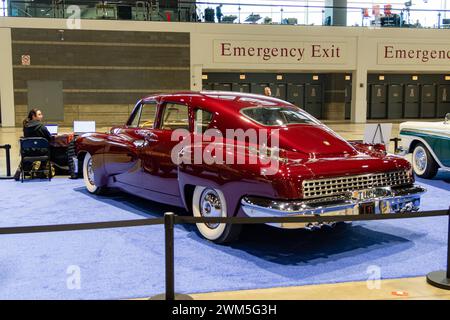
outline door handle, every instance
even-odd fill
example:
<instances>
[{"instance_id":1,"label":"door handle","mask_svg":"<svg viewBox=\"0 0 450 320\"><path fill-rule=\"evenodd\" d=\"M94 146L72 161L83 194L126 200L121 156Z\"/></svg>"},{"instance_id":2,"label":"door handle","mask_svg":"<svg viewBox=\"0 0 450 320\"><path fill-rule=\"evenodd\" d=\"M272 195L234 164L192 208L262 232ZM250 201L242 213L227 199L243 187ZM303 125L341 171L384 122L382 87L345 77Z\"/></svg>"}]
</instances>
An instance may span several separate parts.
<instances>
[{"instance_id":1,"label":"door handle","mask_svg":"<svg viewBox=\"0 0 450 320\"><path fill-rule=\"evenodd\" d=\"M154 133L149 133L144 136L145 141L148 142L152 143L157 142L159 141L157 135L153 134Z\"/></svg>"}]
</instances>

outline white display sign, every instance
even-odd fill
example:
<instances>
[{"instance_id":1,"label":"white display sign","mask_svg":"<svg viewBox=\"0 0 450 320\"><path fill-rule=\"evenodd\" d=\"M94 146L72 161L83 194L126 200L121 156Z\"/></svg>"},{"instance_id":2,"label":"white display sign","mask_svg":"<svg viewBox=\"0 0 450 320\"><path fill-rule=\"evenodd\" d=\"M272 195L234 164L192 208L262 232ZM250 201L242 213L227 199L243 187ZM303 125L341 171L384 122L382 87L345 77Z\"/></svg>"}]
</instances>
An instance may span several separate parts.
<instances>
[{"instance_id":1,"label":"white display sign","mask_svg":"<svg viewBox=\"0 0 450 320\"><path fill-rule=\"evenodd\" d=\"M388 150L392 129L392 123L379 123L377 124L366 124L364 132L364 138L363 142L370 144L384 144Z\"/></svg>"},{"instance_id":2,"label":"white display sign","mask_svg":"<svg viewBox=\"0 0 450 320\"><path fill-rule=\"evenodd\" d=\"M378 43L378 65L435 65L450 66L450 45L438 44L413 44L391 43Z\"/></svg>"},{"instance_id":3,"label":"white display sign","mask_svg":"<svg viewBox=\"0 0 450 320\"><path fill-rule=\"evenodd\" d=\"M96 122L94 121L74 121L73 124L73 129L74 133L80 134L85 133L91 133L96 131Z\"/></svg>"},{"instance_id":4,"label":"white display sign","mask_svg":"<svg viewBox=\"0 0 450 320\"><path fill-rule=\"evenodd\" d=\"M323 42L319 41L315 42L271 41L230 40L214 40L213 49L213 54L214 62L223 63L281 64L345 64L347 61L347 44L343 42Z\"/></svg>"}]
</instances>

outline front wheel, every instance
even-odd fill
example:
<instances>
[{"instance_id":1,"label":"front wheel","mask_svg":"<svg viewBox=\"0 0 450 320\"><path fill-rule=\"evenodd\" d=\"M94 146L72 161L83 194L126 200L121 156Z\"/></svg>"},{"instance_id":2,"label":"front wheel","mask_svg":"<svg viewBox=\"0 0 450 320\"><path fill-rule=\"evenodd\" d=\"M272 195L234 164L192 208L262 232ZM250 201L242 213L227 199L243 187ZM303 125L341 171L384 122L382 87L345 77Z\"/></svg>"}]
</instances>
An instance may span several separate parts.
<instances>
[{"instance_id":1,"label":"front wheel","mask_svg":"<svg viewBox=\"0 0 450 320\"><path fill-rule=\"evenodd\" d=\"M194 191L192 204L194 217L227 217L227 206L225 198L222 192L216 189L197 186ZM216 243L225 243L235 241L238 237L241 230L241 225L220 223L198 223L196 225L201 235L205 238Z\"/></svg>"},{"instance_id":2,"label":"front wheel","mask_svg":"<svg viewBox=\"0 0 450 320\"><path fill-rule=\"evenodd\" d=\"M422 143L418 143L414 148L412 158L412 163L413 169L416 175L422 178L432 179L437 173L439 167L438 165L429 151L426 146Z\"/></svg>"},{"instance_id":3,"label":"front wheel","mask_svg":"<svg viewBox=\"0 0 450 320\"><path fill-rule=\"evenodd\" d=\"M88 153L86 153L83 163L83 177L86 188L90 193L95 194L101 194L105 192L107 188L95 185L94 174L93 165L93 161L92 156Z\"/></svg>"}]
</instances>

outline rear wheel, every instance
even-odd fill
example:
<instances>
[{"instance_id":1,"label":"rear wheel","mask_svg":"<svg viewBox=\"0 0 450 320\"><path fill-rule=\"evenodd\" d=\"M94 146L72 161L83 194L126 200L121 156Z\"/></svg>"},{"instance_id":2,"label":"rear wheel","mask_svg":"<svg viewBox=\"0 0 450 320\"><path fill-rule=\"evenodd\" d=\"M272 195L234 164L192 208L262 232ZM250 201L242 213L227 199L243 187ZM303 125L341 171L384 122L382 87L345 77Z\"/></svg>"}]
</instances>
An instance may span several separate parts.
<instances>
[{"instance_id":1,"label":"rear wheel","mask_svg":"<svg viewBox=\"0 0 450 320\"><path fill-rule=\"evenodd\" d=\"M101 194L105 192L107 188L95 185L93 166L93 161L92 156L88 153L86 153L83 163L83 177L85 184L86 187L89 192L93 194Z\"/></svg>"},{"instance_id":2,"label":"rear wheel","mask_svg":"<svg viewBox=\"0 0 450 320\"><path fill-rule=\"evenodd\" d=\"M227 217L227 206L225 198L222 192L216 189L197 186L194 191L192 205L194 217ZM231 242L237 239L241 230L241 225L236 225L221 223L198 223L196 225L201 235L207 239L219 243L224 243Z\"/></svg>"},{"instance_id":3,"label":"rear wheel","mask_svg":"<svg viewBox=\"0 0 450 320\"><path fill-rule=\"evenodd\" d=\"M423 178L431 179L437 174L439 166L438 165L431 154L427 148L424 144L419 142L414 148L412 158L412 163L413 169L416 175Z\"/></svg>"}]
</instances>

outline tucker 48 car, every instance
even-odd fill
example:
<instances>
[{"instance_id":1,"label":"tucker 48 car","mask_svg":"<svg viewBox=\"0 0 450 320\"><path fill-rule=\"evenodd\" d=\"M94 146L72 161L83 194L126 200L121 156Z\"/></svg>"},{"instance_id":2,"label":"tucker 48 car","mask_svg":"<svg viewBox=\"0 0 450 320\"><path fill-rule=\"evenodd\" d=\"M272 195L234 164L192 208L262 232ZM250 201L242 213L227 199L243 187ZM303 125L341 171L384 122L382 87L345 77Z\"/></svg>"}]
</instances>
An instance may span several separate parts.
<instances>
[{"instance_id":1,"label":"tucker 48 car","mask_svg":"<svg viewBox=\"0 0 450 320\"><path fill-rule=\"evenodd\" d=\"M326 126L296 106L275 98L242 93L206 91L153 95L139 100L125 125L112 128L109 133L85 134L76 140L76 151L87 189L92 193L101 193L107 188L117 188L144 198L167 204L183 207L195 216L213 217L242 216L254 217L335 214L371 214L414 211L418 210L421 194L426 190L415 185L410 163L403 158L387 154L383 145L372 145L346 141ZM241 229L240 224L197 224L199 232L206 238L219 243L236 239ZM311 224L279 224L275 226L286 228L312 228Z\"/></svg>"},{"instance_id":2,"label":"tucker 48 car","mask_svg":"<svg viewBox=\"0 0 450 320\"><path fill-rule=\"evenodd\" d=\"M450 170L450 113L445 116L445 121L433 122L405 122L400 124L400 135L402 143L402 148L405 153L412 152L412 161L414 173L424 178L433 178L437 173L439 168L446 170Z\"/></svg>"}]
</instances>

